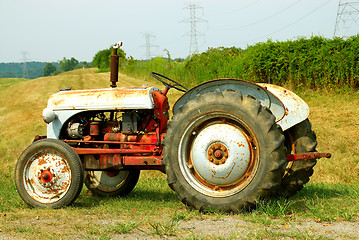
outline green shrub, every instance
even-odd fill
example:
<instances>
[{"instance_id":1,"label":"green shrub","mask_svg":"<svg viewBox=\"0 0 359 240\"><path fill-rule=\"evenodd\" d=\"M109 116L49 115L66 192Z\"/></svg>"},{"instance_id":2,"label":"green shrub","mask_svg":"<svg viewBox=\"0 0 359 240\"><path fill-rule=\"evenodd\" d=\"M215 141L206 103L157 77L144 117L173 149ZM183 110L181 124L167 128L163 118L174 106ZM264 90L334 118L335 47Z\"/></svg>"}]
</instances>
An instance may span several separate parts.
<instances>
[{"instance_id":1,"label":"green shrub","mask_svg":"<svg viewBox=\"0 0 359 240\"><path fill-rule=\"evenodd\" d=\"M330 91L342 91L359 88L359 68L358 64L359 54L359 35L345 40L340 38L329 39L319 36L313 36L309 38L301 38L279 42L270 40L249 46L244 50L235 47L227 48L222 47L209 49L203 53L193 55L185 60L172 60L167 49L168 58L158 57L144 61L139 61L132 58L126 59L120 70L124 73L136 77L146 78L153 70L176 80L190 87L205 81L220 78L237 78L257 82L268 82L283 86L289 86L295 89L320 89L324 88ZM93 65L104 68L110 65L99 66L94 58ZM108 53L106 51L106 59L110 59Z\"/></svg>"}]
</instances>

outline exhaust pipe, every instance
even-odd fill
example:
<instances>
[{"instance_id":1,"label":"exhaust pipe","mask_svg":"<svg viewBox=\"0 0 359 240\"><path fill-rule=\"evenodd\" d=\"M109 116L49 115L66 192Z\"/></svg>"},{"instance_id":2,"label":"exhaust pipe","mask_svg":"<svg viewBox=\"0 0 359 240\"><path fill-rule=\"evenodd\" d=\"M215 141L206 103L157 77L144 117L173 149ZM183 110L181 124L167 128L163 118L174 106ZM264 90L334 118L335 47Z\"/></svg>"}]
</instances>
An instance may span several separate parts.
<instances>
[{"instance_id":1,"label":"exhaust pipe","mask_svg":"<svg viewBox=\"0 0 359 240\"><path fill-rule=\"evenodd\" d=\"M111 67L110 65L111 73L110 77L111 85L109 85L113 88L115 88L117 87L116 83L118 82L118 74L119 60L119 56L117 55L117 51L119 47L121 47L123 43L121 42L117 42L119 43L115 43L113 47L113 54L111 57Z\"/></svg>"}]
</instances>

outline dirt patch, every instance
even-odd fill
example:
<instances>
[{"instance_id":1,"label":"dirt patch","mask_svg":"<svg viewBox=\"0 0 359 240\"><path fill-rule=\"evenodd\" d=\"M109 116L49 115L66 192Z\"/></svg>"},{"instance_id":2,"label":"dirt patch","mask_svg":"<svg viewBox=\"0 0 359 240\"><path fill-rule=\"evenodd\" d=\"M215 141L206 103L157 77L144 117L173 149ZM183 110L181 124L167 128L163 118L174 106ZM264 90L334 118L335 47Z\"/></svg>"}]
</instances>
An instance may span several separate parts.
<instances>
[{"instance_id":1,"label":"dirt patch","mask_svg":"<svg viewBox=\"0 0 359 240\"><path fill-rule=\"evenodd\" d=\"M113 239L180 239L184 238L203 239L263 239L261 238L270 239L336 239L359 239L359 221L348 222L348 221L329 223L319 223L312 220L298 220L284 223L279 221L273 224L273 220L270 225L264 226L260 224L249 222L233 217L226 217L216 220L209 219L205 220L194 219L187 221L180 221L177 226L175 236L169 236L165 234L161 235L152 235L155 234L140 228L130 233L124 234L118 234L112 235Z\"/></svg>"},{"instance_id":2,"label":"dirt patch","mask_svg":"<svg viewBox=\"0 0 359 240\"><path fill-rule=\"evenodd\" d=\"M205 215L203 219L191 219L186 221L182 220L174 223L171 227L167 226L159 226L156 232L154 227L147 223L139 225L127 233L120 234L115 232L105 234L107 238L114 239L181 239L185 238L194 239L344 239L359 239L359 217L352 221L339 221L330 223L320 222L310 219L298 219L292 220L268 219L267 223L262 220L258 222L247 221L239 218L241 217L236 215L234 216L225 216L206 219ZM65 231L73 225L76 225L76 221L71 223L62 222L57 225L52 224L47 221L50 219L44 219L47 223L46 232L55 234L62 239L97 239L103 237L101 232L94 233L87 230L78 233L78 235L74 232L70 235L61 235L60 232ZM93 219L87 222L88 225L98 225L102 230L122 222L121 220L99 220ZM23 219L13 224L30 225L37 229L36 225L43 225L42 219L38 220L34 219L30 220ZM13 235L0 229L0 239L9 240L26 239L13 236ZM170 221L163 221L168 223Z\"/></svg>"},{"instance_id":3,"label":"dirt patch","mask_svg":"<svg viewBox=\"0 0 359 240\"><path fill-rule=\"evenodd\" d=\"M203 220L193 219L189 221L180 221L177 226L175 236L161 235L163 236L153 235L149 232L137 230L126 234L118 234L113 236L113 239L176 239L180 238L213 239L250 239L254 238L279 239L307 239L319 239L323 238L336 239L359 239L359 221L347 222L323 223L319 223L312 220L300 220L284 223L279 222L275 224L271 224L267 226L260 224L249 222L231 217L225 217L217 220Z\"/></svg>"}]
</instances>

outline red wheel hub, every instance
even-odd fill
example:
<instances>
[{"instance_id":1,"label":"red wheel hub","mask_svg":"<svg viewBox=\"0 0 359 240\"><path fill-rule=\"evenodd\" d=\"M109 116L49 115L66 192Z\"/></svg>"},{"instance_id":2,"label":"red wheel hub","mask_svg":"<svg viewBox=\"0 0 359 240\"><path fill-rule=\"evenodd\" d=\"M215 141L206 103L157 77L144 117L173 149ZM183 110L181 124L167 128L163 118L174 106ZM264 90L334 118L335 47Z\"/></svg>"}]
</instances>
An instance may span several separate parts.
<instances>
[{"instance_id":1,"label":"red wheel hub","mask_svg":"<svg viewBox=\"0 0 359 240\"><path fill-rule=\"evenodd\" d=\"M51 181L53 177L52 173L48 170L46 170L42 172L41 175L41 180L46 183L50 182Z\"/></svg>"}]
</instances>

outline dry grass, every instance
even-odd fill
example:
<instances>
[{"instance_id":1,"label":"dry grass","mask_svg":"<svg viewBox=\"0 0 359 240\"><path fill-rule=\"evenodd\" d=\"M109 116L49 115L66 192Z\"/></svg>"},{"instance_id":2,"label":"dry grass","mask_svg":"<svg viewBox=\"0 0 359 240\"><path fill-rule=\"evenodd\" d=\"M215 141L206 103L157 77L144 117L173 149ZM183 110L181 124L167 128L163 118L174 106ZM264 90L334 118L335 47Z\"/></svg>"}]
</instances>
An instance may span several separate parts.
<instances>
[{"instance_id":1,"label":"dry grass","mask_svg":"<svg viewBox=\"0 0 359 240\"><path fill-rule=\"evenodd\" d=\"M316 93L307 94L303 96L309 105L311 110L310 120L317 135L318 143L318 150L323 152L327 151L332 153L332 158L319 160L311 181L319 182L334 183L359 183L359 96L359 92L347 94L333 94L316 92Z\"/></svg>"}]
</instances>

